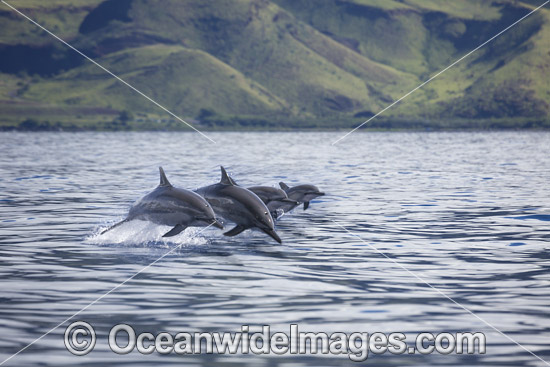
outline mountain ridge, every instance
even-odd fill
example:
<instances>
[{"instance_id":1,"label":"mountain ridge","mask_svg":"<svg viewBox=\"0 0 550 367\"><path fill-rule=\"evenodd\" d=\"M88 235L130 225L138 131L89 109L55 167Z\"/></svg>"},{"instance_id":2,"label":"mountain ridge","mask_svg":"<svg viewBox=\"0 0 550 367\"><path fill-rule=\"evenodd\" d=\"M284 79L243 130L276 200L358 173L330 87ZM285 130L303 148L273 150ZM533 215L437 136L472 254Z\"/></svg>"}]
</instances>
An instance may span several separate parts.
<instances>
[{"instance_id":1,"label":"mountain ridge","mask_svg":"<svg viewBox=\"0 0 550 367\"><path fill-rule=\"evenodd\" d=\"M468 0L462 2L423 0L384 1L376 0L322 0L297 2L288 0L218 0L215 5L197 0L178 1L170 0L92 0L73 5L67 0L56 0L46 3L35 0L13 0L11 4L24 12L175 113L211 128L236 128L254 125L272 128L318 127L323 128L356 126L363 117L370 117L532 9L535 5L516 1L495 1L489 4ZM394 121L392 128L399 121L440 121L434 127L482 126L475 121L515 121L528 126L548 127L550 118L549 51L550 10L543 8L384 114L382 121ZM163 112L93 65L4 6L0 15L6 30L0 37L0 107L3 127L10 128L30 119L58 121L60 127L70 121L71 114L53 114L47 111L82 110L73 127L103 128L123 125L120 116L124 111L126 126L149 128L148 122L170 120ZM47 106L42 113L36 113L38 105Z\"/></svg>"}]
</instances>

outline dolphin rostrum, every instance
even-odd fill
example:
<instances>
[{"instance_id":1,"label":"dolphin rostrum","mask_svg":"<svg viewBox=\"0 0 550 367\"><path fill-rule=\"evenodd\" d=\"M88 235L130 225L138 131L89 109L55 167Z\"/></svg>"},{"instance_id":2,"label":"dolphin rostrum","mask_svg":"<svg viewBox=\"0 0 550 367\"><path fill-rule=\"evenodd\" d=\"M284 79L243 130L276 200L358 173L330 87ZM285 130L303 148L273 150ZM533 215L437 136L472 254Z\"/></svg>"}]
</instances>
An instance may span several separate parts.
<instances>
[{"instance_id":1,"label":"dolphin rostrum","mask_svg":"<svg viewBox=\"0 0 550 367\"><path fill-rule=\"evenodd\" d=\"M310 201L318 197L325 195L325 193L321 192L316 186L308 184L298 185L299 186L290 187L283 182L278 183L283 191L284 190L290 199L298 203L297 204L285 203L278 206L277 209L282 209L286 212L290 211L301 203L304 203L303 207L305 211L309 207Z\"/></svg>"},{"instance_id":2,"label":"dolphin rostrum","mask_svg":"<svg viewBox=\"0 0 550 367\"><path fill-rule=\"evenodd\" d=\"M192 191L175 187L171 185L166 176L162 167L159 167L160 175L160 183L158 187L135 203L130 209L127 218L102 232L102 234L126 222L133 220L143 220L162 225L166 225L174 227L169 231L162 237L170 237L178 234L188 227L192 226L201 227L213 225L223 230L223 225L217 221L215 214L211 206L203 197Z\"/></svg>"},{"instance_id":3,"label":"dolphin rostrum","mask_svg":"<svg viewBox=\"0 0 550 367\"><path fill-rule=\"evenodd\" d=\"M274 221L268 208L258 196L248 189L238 186L232 178L230 178L225 169L221 166L221 179L219 183L197 189L196 192L203 196L211 205L217 214L230 221L236 224L234 228L223 234L227 236L235 236L247 229L252 228L257 228L270 236L280 244L282 241L274 229Z\"/></svg>"}]
</instances>

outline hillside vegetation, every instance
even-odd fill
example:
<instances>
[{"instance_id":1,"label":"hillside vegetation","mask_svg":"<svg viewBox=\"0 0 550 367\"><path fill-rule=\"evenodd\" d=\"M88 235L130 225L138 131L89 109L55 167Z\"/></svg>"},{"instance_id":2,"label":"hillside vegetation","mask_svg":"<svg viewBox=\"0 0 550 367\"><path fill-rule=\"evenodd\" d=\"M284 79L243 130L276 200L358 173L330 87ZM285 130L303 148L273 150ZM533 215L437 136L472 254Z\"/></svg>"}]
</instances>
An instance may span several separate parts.
<instances>
[{"instance_id":1,"label":"hillside vegetation","mask_svg":"<svg viewBox=\"0 0 550 367\"><path fill-rule=\"evenodd\" d=\"M338 128L356 126L532 10L538 1L416 0L218 0L212 3L199 0L89 0L75 2L65 0L11 0L11 4L179 116L205 128ZM0 99L1 123L2 128L43 129L177 129L185 127L160 109L4 5L0 3ZM550 9L543 8L369 124L373 128L550 127Z\"/></svg>"}]
</instances>

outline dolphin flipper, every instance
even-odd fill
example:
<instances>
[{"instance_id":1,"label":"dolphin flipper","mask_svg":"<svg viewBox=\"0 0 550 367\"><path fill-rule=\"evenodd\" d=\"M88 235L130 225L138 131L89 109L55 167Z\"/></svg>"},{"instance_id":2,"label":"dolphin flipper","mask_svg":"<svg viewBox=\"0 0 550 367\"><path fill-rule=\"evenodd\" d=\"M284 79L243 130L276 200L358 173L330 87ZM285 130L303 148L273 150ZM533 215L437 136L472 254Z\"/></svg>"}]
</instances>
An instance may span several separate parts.
<instances>
[{"instance_id":1,"label":"dolphin flipper","mask_svg":"<svg viewBox=\"0 0 550 367\"><path fill-rule=\"evenodd\" d=\"M170 237L174 236L178 234L187 228L187 226L180 224L178 224L168 232L161 237Z\"/></svg>"},{"instance_id":2,"label":"dolphin flipper","mask_svg":"<svg viewBox=\"0 0 550 367\"><path fill-rule=\"evenodd\" d=\"M224 233L225 236L235 236L239 234L245 230L246 229L244 226L238 225L229 231Z\"/></svg>"},{"instance_id":3,"label":"dolphin flipper","mask_svg":"<svg viewBox=\"0 0 550 367\"><path fill-rule=\"evenodd\" d=\"M280 219L285 213L284 210L280 209L276 209L270 212L270 213L273 219L276 220Z\"/></svg>"},{"instance_id":4,"label":"dolphin flipper","mask_svg":"<svg viewBox=\"0 0 550 367\"><path fill-rule=\"evenodd\" d=\"M304 203L303 207L305 211L309 206L310 202L304 202Z\"/></svg>"},{"instance_id":5,"label":"dolphin flipper","mask_svg":"<svg viewBox=\"0 0 550 367\"><path fill-rule=\"evenodd\" d=\"M131 220L132 219L127 218L122 221L117 223L110 227L100 233L100 235L102 235L111 230Z\"/></svg>"}]
</instances>

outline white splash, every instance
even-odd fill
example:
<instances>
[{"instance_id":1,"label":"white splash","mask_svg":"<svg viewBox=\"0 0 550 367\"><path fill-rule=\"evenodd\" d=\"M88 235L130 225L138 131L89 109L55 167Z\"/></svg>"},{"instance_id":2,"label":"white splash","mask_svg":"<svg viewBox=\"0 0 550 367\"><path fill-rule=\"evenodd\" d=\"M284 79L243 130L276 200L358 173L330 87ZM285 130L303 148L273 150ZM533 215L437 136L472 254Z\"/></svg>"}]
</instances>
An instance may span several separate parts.
<instances>
[{"instance_id":1,"label":"white splash","mask_svg":"<svg viewBox=\"0 0 550 367\"><path fill-rule=\"evenodd\" d=\"M146 221L134 220L123 224L103 234L101 232L118 222L109 223L98 228L90 236L86 238L85 242L96 245L113 245L113 244L125 246L154 245L160 247L170 247L174 244L179 245L204 245L208 243L208 239L204 236L207 231L197 235L204 228L192 227L186 229L178 235L167 238L161 237L172 228L168 226L158 225Z\"/></svg>"}]
</instances>

